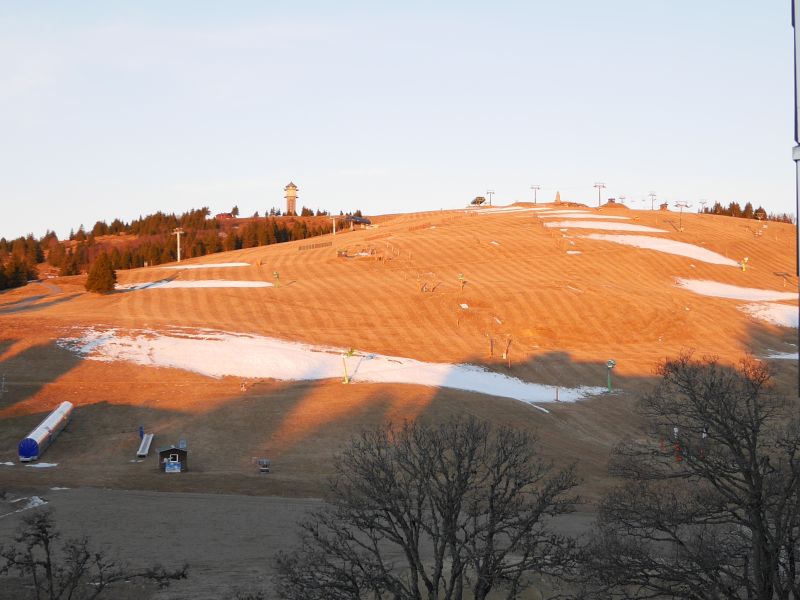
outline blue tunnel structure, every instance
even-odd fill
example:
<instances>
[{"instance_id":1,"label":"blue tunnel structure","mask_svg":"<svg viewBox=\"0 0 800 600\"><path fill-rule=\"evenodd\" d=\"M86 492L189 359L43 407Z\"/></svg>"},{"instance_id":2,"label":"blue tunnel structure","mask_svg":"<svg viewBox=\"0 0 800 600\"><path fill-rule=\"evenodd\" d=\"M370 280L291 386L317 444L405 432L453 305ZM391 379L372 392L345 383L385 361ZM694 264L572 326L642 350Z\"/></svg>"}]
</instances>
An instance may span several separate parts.
<instances>
[{"instance_id":1,"label":"blue tunnel structure","mask_svg":"<svg viewBox=\"0 0 800 600\"><path fill-rule=\"evenodd\" d=\"M52 442L68 423L71 417L74 407L72 403L64 401L54 410L27 436L19 443L18 449L20 462L27 462L38 459Z\"/></svg>"}]
</instances>

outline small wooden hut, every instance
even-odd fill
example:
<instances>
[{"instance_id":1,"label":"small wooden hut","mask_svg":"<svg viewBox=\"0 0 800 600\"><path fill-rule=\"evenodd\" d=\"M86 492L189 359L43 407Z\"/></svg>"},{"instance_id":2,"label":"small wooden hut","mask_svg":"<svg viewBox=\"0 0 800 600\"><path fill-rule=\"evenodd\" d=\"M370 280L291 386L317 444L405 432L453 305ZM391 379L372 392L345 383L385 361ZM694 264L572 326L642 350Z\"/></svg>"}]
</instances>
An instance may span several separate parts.
<instances>
[{"instance_id":1,"label":"small wooden hut","mask_svg":"<svg viewBox=\"0 0 800 600\"><path fill-rule=\"evenodd\" d=\"M180 447L173 445L168 446L158 449L158 458L159 470L166 472L184 472L188 470L188 447Z\"/></svg>"}]
</instances>

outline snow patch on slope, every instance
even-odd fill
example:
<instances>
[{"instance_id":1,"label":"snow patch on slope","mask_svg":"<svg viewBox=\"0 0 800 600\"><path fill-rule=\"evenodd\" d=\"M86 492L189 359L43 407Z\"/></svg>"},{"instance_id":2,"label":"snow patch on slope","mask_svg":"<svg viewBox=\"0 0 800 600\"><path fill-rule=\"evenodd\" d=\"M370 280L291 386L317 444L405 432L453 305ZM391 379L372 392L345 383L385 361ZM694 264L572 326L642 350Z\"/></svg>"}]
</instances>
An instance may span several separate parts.
<instances>
[{"instance_id":1,"label":"snow patch on slope","mask_svg":"<svg viewBox=\"0 0 800 600\"><path fill-rule=\"evenodd\" d=\"M755 301L794 300L798 298L798 292L783 292L771 290L744 287L707 280L700 280L677 278L676 285L698 294L708 296L740 300Z\"/></svg>"},{"instance_id":2,"label":"snow patch on slope","mask_svg":"<svg viewBox=\"0 0 800 600\"><path fill-rule=\"evenodd\" d=\"M639 235L589 234L580 238L611 242L686 257L708 263L738 267L739 263L707 249L691 244L668 239Z\"/></svg>"},{"instance_id":3,"label":"snow patch on slope","mask_svg":"<svg viewBox=\"0 0 800 600\"><path fill-rule=\"evenodd\" d=\"M142 365L176 368L195 372L211 377L233 376L251 378L271 378L281 380L317 380L343 377L343 359L347 365L348 374L353 382L412 384L451 388L510 398L532 403L555 401L557 387L527 382L470 364L429 363L407 358L361 353L347 357L345 349L304 344L260 336L208 330L187 330L177 329L164 333L145 330L122 332L112 329L81 331L79 336L59 339L59 345L92 360L109 361L126 361ZM582 387L578 388L559 388L559 400L570 402L602 392L603 388Z\"/></svg>"},{"instance_id":4,"label":"snow patch on slope","mask_svg":"<svg viewBox=\"0 0 800 600\"><path fill-rule=\"evenodd\" d=\"M571 220L564 220L562 221L548 222L544 223L545 227L554 228L568 228L595 229L617 231L625 231L647 233L666 233L668 231L647 226L627 223L614 223L602 221L595 222L591 221Z\"/></svg>"},{"instance_id":5,"label":"snow patch on slope","mask_svg":"<svg viewBox=\"0 0 800 600\"><path fill-rule=\"evenodd\" d=\"M226 263L209 263L185 265L169 266L158 267L164 269L178 270L189 269L219 268L224 268L243 267L250 266L250 264L245 262L230 262Z\"/></svg>"},{"instance_id":6,"label":"snow patch on slope","mask_svg":"<svg viewBox=\"0 0 800 600\"><path fill-rule=\"evenodd\" d=\"M765 303L753 303L738 307L742 311L757 319L774 324L779 326L791 328L798 328L798 306L775 303L763 302ZM774 356L770 358L779 358Z\"/></svg>"},{"instance_id":7,"label":"snow patch on slope","mask_svg":"<svg viewBox=\"0 0 800 600\"><path fill-rule=\"evenodd\" d=\"M126 284L116 284L114 289L121 290L165 289L186 288L256 288L273 287L273 283L262 281L218 280L160 280L153 282L145 282Z\"/></svg>"}]
</instances>

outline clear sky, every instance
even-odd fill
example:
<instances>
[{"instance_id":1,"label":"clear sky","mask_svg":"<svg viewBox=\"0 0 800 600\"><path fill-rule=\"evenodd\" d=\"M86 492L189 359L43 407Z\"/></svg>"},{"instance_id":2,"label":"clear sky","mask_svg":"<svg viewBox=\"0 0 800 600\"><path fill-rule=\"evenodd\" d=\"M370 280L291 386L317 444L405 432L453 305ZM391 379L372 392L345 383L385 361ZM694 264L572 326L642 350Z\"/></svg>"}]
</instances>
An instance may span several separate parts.
<instances>
[{"instance_id":1,"label":"clear sky","mask_svg":"<svg viewBox=\"0 0 800 600\"><path fill-rule=\"evenodd\" d=\"M243 216L283 204L283 188L291 179L300 187L298 204L335 211L361 209L368 214L459 207L492 188L496 205L532 199L531 184L540 184L539 198L550 202L559 189L563 200L596 203L595 181L607 183L606 196L625 195L633 208L649 207L648 191L669 202L753 201L771 212L794 212L792 36L789 0L544 0L477 2L333 2L207 1L193 0L104 2L3 2L0 11L0 236L42 235L48 227L63 236L76 227L119 217L125 220L156 211L177 212L205 206L218 213L238 205Z\"/></svg>"}]
</instances>

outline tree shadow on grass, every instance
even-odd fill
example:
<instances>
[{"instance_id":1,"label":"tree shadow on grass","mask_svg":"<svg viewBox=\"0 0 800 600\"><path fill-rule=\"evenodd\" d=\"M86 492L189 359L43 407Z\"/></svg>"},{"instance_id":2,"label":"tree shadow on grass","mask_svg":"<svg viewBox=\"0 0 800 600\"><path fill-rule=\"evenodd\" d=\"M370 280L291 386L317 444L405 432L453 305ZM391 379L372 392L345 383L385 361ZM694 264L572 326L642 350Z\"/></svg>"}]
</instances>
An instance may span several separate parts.
<instances>
[{"instance_id":1,"label":"tree shadow on grass","mask_svg":"<svg viewBox=\"0 0 800 600\"><path fill-rule=\"evenodd\" d=\"M36 296L5 305L0 308L0 315L16 314L34 312L62 304L68 302L81 295L80 293L76 293L60 298L56 298L45 302L33 303L45 296Z\"/></svg>"},{"instance_id":2,"label":"tree shadow on grass","mask_svg":"<svg viewBox=\"0 0 800 600\"><path fill-rule=\"evenodd\" d=\"M43 388L77 367L81 362L81 357L60 347L54 342L33 345L0 361L0 375L5 375L7 388L0 398L0 415L19 414L29 412L23 405ZM13 346L20 341L11 339L0 342L0 351L13 350Z\"/></svg>"}]
</instances>

